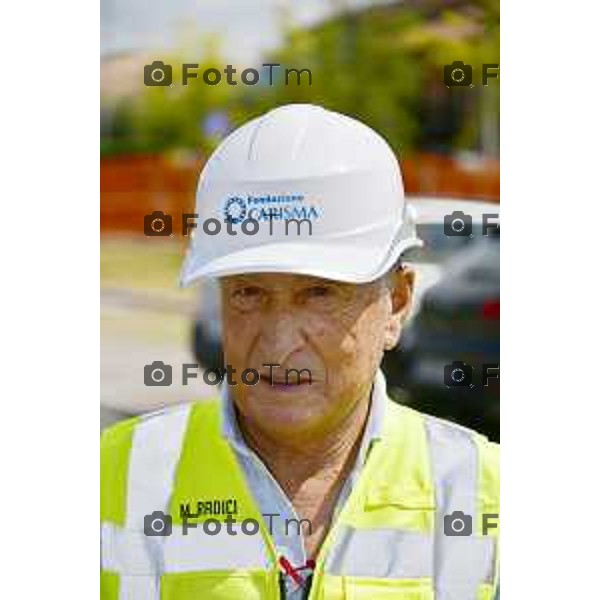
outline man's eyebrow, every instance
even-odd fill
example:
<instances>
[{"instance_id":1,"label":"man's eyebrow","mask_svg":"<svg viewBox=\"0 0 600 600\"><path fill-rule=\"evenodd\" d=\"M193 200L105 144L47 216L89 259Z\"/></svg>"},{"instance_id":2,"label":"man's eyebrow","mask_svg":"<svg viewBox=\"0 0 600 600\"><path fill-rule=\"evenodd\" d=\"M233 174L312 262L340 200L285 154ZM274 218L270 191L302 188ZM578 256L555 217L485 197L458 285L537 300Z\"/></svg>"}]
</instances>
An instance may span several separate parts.
<instances>
[{"instance_id":1,"label":"man's eyebrow","mask_svg":"<svg viewBox=\"0 0 600 600\"><path fill-rule=\"evenodd\" d=\"M257 282L256 278L243 274L235 275L228 276L223 278L223 282L230 284L256 284Z\"/></svg>"},{"instance_id":2,"label":"man's eyebrow","mask_svg":"<svg viewBox=\"0 0 600 600\"><path fill-rule=\"evenodd\" d=\"M343 282L327 279L321 278L314 276L309 276L300 284L309 285L322 285L342 287L350 285L349 283Z\"/></svg>"}]
</instances>

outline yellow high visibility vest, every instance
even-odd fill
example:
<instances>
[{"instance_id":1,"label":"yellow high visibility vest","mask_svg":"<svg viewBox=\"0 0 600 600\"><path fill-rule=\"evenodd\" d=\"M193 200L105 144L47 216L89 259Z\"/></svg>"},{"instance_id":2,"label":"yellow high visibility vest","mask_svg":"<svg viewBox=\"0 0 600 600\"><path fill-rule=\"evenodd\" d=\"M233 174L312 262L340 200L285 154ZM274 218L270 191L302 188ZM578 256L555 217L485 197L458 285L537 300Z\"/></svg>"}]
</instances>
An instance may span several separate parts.
<instances>
[{"instance_id":1,"label":"yellow high visibility vest","mask_svg":"<svg viewBox=\"0 0 600 600\"><path fill-rule=\"evenodd\" d=\"M221 435L219 400L178 406L116 424L103 433L101 456L101 527L102 547L101 600L280 600L280 560L262 515L254 500L232 449ZM499 474L498 446L477 433L387 401L382 435L373 445L355 487L332 524L317 557L309 600L492 600L498 584L498 546ZM197 507L199 503L212 507L212 515L197 516L197 526L184 532L182 507ZM226 526L222 506L235 507L235 527ZM239 527L243 521L260 525L257 534ZM213 518L207 532L203 524ZM161 526L148 530L149 523Z\"/></svg>"}]
</instances>

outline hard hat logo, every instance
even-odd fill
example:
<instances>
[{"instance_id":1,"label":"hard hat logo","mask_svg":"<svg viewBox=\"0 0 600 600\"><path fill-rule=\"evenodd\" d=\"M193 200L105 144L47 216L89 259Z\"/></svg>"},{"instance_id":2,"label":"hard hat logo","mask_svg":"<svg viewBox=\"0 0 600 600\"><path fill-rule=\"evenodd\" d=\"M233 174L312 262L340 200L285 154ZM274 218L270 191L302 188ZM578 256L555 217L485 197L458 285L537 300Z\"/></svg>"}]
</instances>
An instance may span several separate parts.
<instances>
[{"instance_id":1,"label":"hard hat logo","mask_svg":"<svg viewBox=\"0 0 600 600\"><path fill-rule=\"evenodd\" d=\"M247 218L252 220L268 222L270 221L293 220L299 219L313 221L318 220L321 215L320 207L313 203L307 203L305 194L294 194L274 195L270 194L260 195L248 194L245 198L240 196L230 196L225 202L223 210L224 221L234 224L239 224Z\"/></svg>"},{"instance_id":2,"label":"hard hat logo","mask_svg":"<svg viewBox=\"0 0 600 600\"><path fill-rule=\"evenodd\" d=\"M245 219L247 211L246 203L244 199L238 196L232 196L227 201L224 208L225 220L235 224L239 224Z\"/></svg>"}]
</instances>

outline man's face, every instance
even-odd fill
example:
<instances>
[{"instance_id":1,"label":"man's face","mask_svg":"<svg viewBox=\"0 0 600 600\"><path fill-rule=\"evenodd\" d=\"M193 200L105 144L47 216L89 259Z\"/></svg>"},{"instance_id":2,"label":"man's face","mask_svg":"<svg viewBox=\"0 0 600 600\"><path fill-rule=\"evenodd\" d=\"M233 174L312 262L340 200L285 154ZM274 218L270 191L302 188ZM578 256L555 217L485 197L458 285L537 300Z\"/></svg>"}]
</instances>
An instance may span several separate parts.
<instances>
[{"instance_id":1,"label":"man's face","mask_svg":"<svg viewBox=\"0 0 600 600\"><path fill-rule=\"evenodd\" d=\"M395 344L410 302L413 274L404 272L372 283L358 285L331 281L310 276L272 273L229 276L221 280L224 349L226 363L235 369L233 392L236 406L246 419L262 430L295 433L326 430L345 419L361 401L366 401L384 349ZM241 383L241 372L251 367L261 374L260 382L252 387ZM312 380L310 385L308 373L302 369L309 369ZM288 373L286 385L286 369L297 369ZM281 366L268 368L270 362Z\"/></svg>"}]
</instances>

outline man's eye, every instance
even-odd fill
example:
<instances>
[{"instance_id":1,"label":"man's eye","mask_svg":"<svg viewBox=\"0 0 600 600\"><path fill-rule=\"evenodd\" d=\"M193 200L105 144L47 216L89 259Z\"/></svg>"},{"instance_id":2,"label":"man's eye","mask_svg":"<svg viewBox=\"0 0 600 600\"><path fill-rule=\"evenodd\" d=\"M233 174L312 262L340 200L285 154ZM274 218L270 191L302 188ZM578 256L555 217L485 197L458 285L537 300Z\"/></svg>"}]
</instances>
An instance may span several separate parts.
<instances>
[{"instance_id":1,"label":"man's eye","mask_svg":"<svg viewBox=\"0 0 600 600\"><path fill-rule=\"evenodd\" d=\"M307 291L307 295L310 297L326 297L332 294L332 291L330 287L320 285L322 286L311 286Z\"/></svg>"},{"instance_id":2,"label":"man's eye","mask_svg":"<svg viewBox=\"0 0 600 600\"><path fill-rule=\"evenodd\" d=\"M253 287L249 286L247 287L241 288L237 290L236 289L236 294L240 296L241 297L249 297L258 295L260 293L260 289L256 287Z\"/></svg>"},{"instance_id":3,"label":"man's eye","mask_svg":"<svg viewBox=\"0 0 600 600\"><path fill-rule=\"evenodd\" d=\"M247 286L238 289L234 291L231 297L232 304L236 307L242 309L249 309L258 306L262 299L262 291L259 287Z\"/></svg>"},{"instance_id":4,"label":"man's eye","mask_svg":"<svg viewBox=\"0 0 600 600\"><path fill-rule=\"evenodd\" d=\"M306 301L320 307L327 306L337 303L341 300L340 290L336 287L329 285L314 285L305 289L304 293L304 297Z\"/></svg>"}]
</instances>

